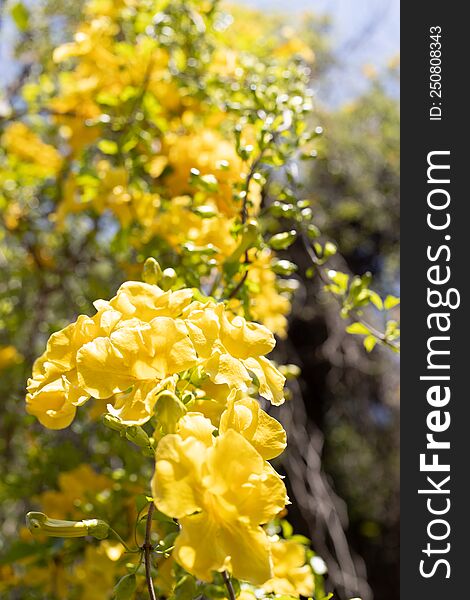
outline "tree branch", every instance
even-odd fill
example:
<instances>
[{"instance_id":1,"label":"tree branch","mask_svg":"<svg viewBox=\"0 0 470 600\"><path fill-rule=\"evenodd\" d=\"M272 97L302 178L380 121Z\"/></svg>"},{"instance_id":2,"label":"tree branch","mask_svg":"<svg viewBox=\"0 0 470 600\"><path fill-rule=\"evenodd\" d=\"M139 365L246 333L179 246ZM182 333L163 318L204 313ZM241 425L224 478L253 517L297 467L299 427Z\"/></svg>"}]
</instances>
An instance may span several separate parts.
<instances>
[{"instance_id":1,"label":"tree branch","mask_svg":"<svg viewBox=\"0 0 470 600\"><path fill-rule=\"evenodd\" d=\"M152 518L155 507L153 500L149 506L146 524L145 541L143 547L144 551L145 565L145 571L147 587L149 594L150 600L157 600L151 575L151 555L152 549L151 538Z\"/></svg>"},{"instance_id":2,"label":"tree branch","mask_svg":"<svg viewBox=\"0 0 470 600\"><path fill-rule=\"evenodd\" d=\"M229 600L236 600L236 596L234 590L230 577L227 572L228 571L223 571L222 574L223 579L227 589L229 596Z\"/></svg>"}]
</instances>

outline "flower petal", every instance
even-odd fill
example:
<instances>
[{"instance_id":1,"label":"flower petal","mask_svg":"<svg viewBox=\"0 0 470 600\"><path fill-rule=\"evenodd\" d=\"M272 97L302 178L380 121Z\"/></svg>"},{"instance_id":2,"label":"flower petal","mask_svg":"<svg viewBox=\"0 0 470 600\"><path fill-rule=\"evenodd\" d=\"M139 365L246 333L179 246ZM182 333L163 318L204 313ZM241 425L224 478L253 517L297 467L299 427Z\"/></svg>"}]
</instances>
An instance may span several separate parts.
<instances>
[{"instance_id":1,"label":"flower petal","mask_svg":"<svg viewBox=\"0 0 470 600\"><path fill-rule=\"evenodd\" d=\"M108 398L117 393L123 392L135 383L135 379L129 373L130 367L128 361L118 349L114 346L109 338L99 337L83 346L77 354L77 368L79 384L92 396L96 398Z\"/></svg>"},{"instance_id":2,"label":"flower petal","mask_svg":"<svg viewBox=\"0 0 470 600\"><path fill-rule=\"evenodd\" d=\"M227 570L232 573L234 577L258 585L270 578L272 574L268 540L264 531L260 528L238 520L228 523L220 523L203 513L186 517L180 520L182 531L176 540L174 554L176 561L188 571L200 579L211 582L214 572Z\"/></svg>"},{"instance_id":3,"label":"flower petal","mask_svg":"<svg viewBox=\"0 0 470 600\"><path fill-rule=\"evenodd\" d=\"M167 515L176 518L180 518L200 510L202 489L201 484L201 473L207 450L203 443L191 437L185 440L175 434L169 434L162 438L157 447L155 472L152 482L152 490L155 503L158 509Z\"/></svg>"},{"instance_id":4,"label":"flower petal","mask_svg":"<svg viewBox=\"0 0 470 600\"><path fill-rule=\"evenodd\" d=\"M244 397L240 399L229 401L227 409L222 415L220 420L219 431L222 433L229 429L233 429L239 432L248 440L264 459L269 460L281 454L286 446L286 434L281 424L275 419L262 410L258 403L255 399L248 397Z\"/></svg>"},{"instance_id":5,"label":"flower petal","mask_svg":"<svg viewBox=\"0 0 470 600\"><path fill-rule=\"evenodd\" d=\"M259 381L259 394L263 397L271 401L272 404L279 405L285 401L283 390L285 382L285 378L275 366L266 358L262 356L256 359L254 358L249 358L243 361L246 368L255 374Z\"/></svg>"},{"instance_id":6,"label":"flower petal","mask_svg":"<svg viewBox=\"0 0 470 600\"><path fill-rule=\"evenodd\" d=\"M221 321L222 325L221 336L221 340L224 346L233 357L242 358L255 357L267 354L275 347L275 340L273 335L265 326L252 322L247 322L242 316L236 316L230 319L226 312L222 316Z\"/></svg>"},{"instance_id":7,"label":"flower petal","mask_svg":"<svg viewBox=\"0 0 470 600\"><path fill-rule=\"evenodd\" d=\"M76 408L68 398L68 385L64 378L60 377L39 388L38 390L28 394L26 398L27 412L36 416L42 425L50 429L62 429L68 427L75 417L76 412Z\"/></svg>"},{"instance_id":8,"label":"flower petal","mask_svg":"<svg viewBox=\"0 0 470 600\"><path fill-rule=\"evenodd\" d=\"M207 467L210 474L205 483L210 492L220 498L219 503L224 505L223 513L228 514L228 506L240 517L244 517L256 524L265 523L276 515L286 506L286 490L284 484L279 476L244 437L231 428L215 440L214 447L208 451Z\"/></svg>"}]
</instances>

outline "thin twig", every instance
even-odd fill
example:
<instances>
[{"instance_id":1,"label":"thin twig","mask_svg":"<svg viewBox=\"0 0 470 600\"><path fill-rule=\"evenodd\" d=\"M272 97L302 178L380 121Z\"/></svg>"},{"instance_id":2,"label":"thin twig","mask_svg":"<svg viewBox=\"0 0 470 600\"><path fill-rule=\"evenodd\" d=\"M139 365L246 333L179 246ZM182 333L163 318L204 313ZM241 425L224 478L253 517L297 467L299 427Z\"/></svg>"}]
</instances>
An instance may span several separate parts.
<instances>
[{"instance_id":1,"label":"thin twig","mask_svg":"<svg viewBox=\"0 0 470 600\"><path fill-rule=\"evenodd\" d=\"M249 188L253 177L258 167L261 163L264 157L265 152L267 148L264 148L253 162L250 169L245 182L244 188L245 194L243 199L243 203L241 213L241 219L243 225L248 220L248 200Z\"/></svg>"},{"instance_id":2,"label":"thin twig","mask_svg":"<svg viewBox=\"0 0 470 600\"><path fill-rule=\"evenodd\" d=\"M227 572L228 571L222 571L222 576L228 592L230 600L236 600L236 596L234 590L230 577Z\"/></svg>"},{"instance_id":3,"label":"thin twig","mask_svg":"<svg viewBox=\"0 0 470 600\"><path fill-rule=\"evenodd\" d=\"M238 293L244 284L248 276L248 268L247 268L244 273L238 284L236 286L230 293L227 298L227 299L231 299L237 296Z\"/></svg>"},{"instance_id":4,"label":"thin twig","mask_svg":"<svg viewBox=\"0 0 470 600\"><path fill-rule=\"evenodd\" d=\"M149 509L147 515L145 538L145 541L143 546L145 559L145 567L146 581L149 594L150 600L157 600L151 575L151 555L152 549L151 538L152 518L155 507L153 501L149 504Z\"/></svg>"}]
</instances>

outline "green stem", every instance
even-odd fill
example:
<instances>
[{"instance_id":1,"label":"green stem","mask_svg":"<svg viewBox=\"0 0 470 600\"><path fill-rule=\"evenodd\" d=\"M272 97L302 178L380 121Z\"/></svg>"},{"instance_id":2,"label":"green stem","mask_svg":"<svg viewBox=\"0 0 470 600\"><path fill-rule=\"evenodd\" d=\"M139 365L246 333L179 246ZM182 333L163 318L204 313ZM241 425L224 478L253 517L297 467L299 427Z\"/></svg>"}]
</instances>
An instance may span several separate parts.
<instances>
[{"instance_id":1,"label":"green stem","mask_svg":"<svg viewBox=\"0 0 470 600\"><path fill-rule=\"evenodd\" d=\"M152 549L151 538L152 518L155 507L153 500L149 506L147 517L145 537L145 541L143 547L144 551L145 565L145 570L147 587L149 594L150 600L157 600L154 587L153 582L151 575L151 555Z\"/></svg>"},{"instance_id":2,"label":"green stem","mask_svg":"<svg viewBox=\"0 0 470 600\"><path fill-rule=\"evenodd\" d=\"M236 600L236 596L234 590L230 577L227 572L228 571L222 571L222 576L228 592L230 600Z\"/></svg>"}]
</instances>

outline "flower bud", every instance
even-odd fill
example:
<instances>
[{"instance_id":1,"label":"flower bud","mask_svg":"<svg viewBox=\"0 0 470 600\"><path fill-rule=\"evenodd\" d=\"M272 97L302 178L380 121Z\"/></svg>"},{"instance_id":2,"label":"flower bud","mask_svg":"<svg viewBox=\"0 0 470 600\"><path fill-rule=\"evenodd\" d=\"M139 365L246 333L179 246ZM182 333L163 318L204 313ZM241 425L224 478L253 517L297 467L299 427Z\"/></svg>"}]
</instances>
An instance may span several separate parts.
<instances>
[{"instance_id":1,"label":"flower bud","mask_svg":"<svg viewBox=\"0 0 470 600\"><path fill-rule=\"evenodd\" d=\"M122 432L126 431L127 426L123 424L121 420L117 417L113 415L109 414L105 414L102 419L104 424L109 428L115 431Z\"/></svg>"},{"instance_id":2,"label":"flower bud","mask_svg":"<svg viewBox=\"0 0 470 600\"><path fill-rule=\"evenodd\" d=\"M139 426L134 425L127 427L126 432L126 438L138 446L144 448L151 448L151 442L149 437L147 433L143 429L143 428Z\"/></svg>"},{"instance_id":3,"label":"flower bud","mask_svg":"<svg viewBox=\"0 0 470 600\"><path fill-rule=\"evenodd\" d=\"M282 250L286 249L295 241L296 237L296 233L295 229L290 231L281 233L273 235L270 239L268 243L270 247L276 250Z\"/></svg>"},{"instance_id":4,"label":"flower bud","mask_svg":"<svg viewBox=\"0 0 470 600\"><path fill-rule=\"evenodd\" d=\"M28 512L26 516L26 523L32 534L41 533L51 537L58 537L69 538L91 536L101 540L106 538L109 534L110 526L105 522L99 519L91 519L79 521L73 521L54 519L49 518L46 514L39 512Z\"/></svg>"},{"instance_id":5,"label":"flower bud","mask_svg":"<svg viewBox=\"0 0 470 600\"><path fill-rule=\"evenodd\" d=\"M190 381L193 385L198 386L206 379L207 379L207 375L204 370L204 366L200 365L199 366L195 368L191 374L190 379Z\"/></svg>"},{"instance_id":6,"label":"flower bud","mask_svg":"<svg viewBox=\"0 0 470 600\"><path fill-rule=\"evenodd\" d=\"M272 263L272 269L276 274L286 276L292 275L297 269L297 265L287 260L274 260Z\"/></svg>"},{"instance_id":7,"label":"flower bud","mask_svg":"<svg viewBox=\"0 0 470 600\"><path fill-rule=\"evenodd\" d=\"M176 395L168 390L165 390L158 395L155 407L155 415L159 425L165 433L174 433L176 430L176 426L180 418L187 412L185 405L180 401Z\"/></svg>"},{"instance_id":8,"label":"flower bud","mask_svg":"<svg viewBox=\"0 0 470 600\"><path fill-rule=\"evenodd\" d=\"M162 278L163 274L162 270L159 264L153 257L148 257L144 263L142 275L142 278L144 282L149 284L158 285Z\"/></svg>"},{"instance_id":9,"label":"flower bud","mask_svg":"<svg viewBox=\"0 0 470 600\"><path fill-rule=\"evenodd\" d=\"M163 271L162 278L160 284L162 289L165 291L169 290L172 286L176 283L177 277L176 271L172 268L167 268Z\"/></svg>"}]
</instances>

